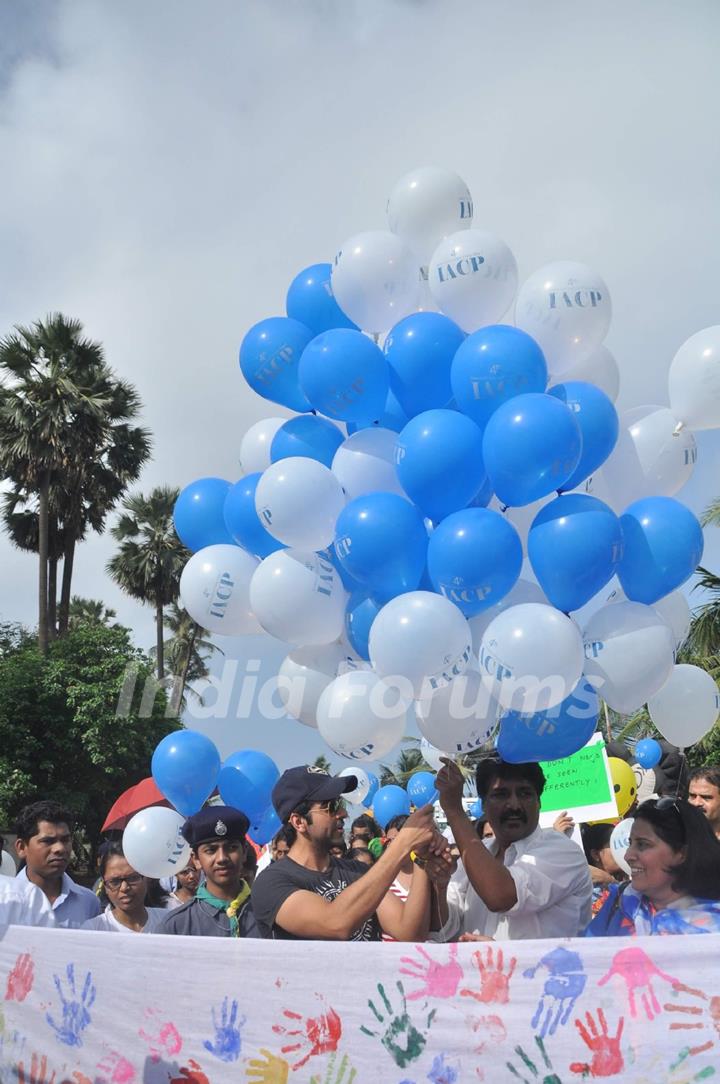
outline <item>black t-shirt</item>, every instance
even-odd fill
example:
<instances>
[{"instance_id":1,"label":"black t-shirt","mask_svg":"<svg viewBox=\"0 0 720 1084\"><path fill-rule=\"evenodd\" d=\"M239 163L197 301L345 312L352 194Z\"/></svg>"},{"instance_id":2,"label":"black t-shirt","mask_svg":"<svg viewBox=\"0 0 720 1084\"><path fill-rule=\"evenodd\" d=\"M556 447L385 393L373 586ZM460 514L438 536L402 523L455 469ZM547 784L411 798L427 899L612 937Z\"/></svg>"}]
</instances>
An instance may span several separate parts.
<instances>
[{"instance_id":1,"label":"black t-shirt","mask_svg":"<svg viewBox=\"0 0 720 1084\"><path fill-rule=\"evenodd\" d=\"M295 892L301 890L314 892L329 901L336 899L341 892L367 872L368 867L364 863L352 860L330 858L330 866L326 871L320 872L308 869L288 857L274 862L257 876L252 887L252 907L261 935L266 938L287 939L302 939L278 926L274 920L283 903ZM374 913L349 938L353 941L376 941L381 939L381 929Z\"/></svg>"}]
</instances>

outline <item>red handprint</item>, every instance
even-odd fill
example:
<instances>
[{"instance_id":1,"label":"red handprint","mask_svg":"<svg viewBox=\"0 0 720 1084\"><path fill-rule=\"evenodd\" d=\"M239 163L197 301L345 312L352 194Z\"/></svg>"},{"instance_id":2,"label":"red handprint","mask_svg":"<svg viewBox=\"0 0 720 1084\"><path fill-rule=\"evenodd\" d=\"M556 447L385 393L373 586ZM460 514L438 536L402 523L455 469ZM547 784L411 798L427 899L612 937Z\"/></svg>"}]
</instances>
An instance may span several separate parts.
<instances>
[{"instance_id":1,"label":"red handprint","mask_svg":"<svg viewBox=\"0 0 720 1084\"><path fill-rule=\"evenodd\" d=\"M209 1080L202 1070L199 1064L193 1059L189 1059L187 1066L181 1067L179 1071L180 1076L170 1080L170 1084L209 1084Z\"/></svg>"},{"instance_id":2,"label":"red handprint","mask_svg":"<svg viewBox=\"0 0 720 1084\"><path fill-rule=\"evenodd\" d=\"M32 989L34 978L34 964L30 955L25 953L18 956L14 966L8 975L5 996L5 1000L15 1000L22 1003Z\"/></svg>"},{"instance_id":3,"label":"red handprint","mask_svg":"<svg viewBox=\"0 0 720 1084\"><path fill-rule=\"evenodd\" d=\"M304 1019L301 1014L286 1009L283 1014L288 1020L298 1024L297 1028L291 1028L281 1024L273 1025L272 1032L290 1037L301 1037L299 1041L283 1046L280 1051L284 1054L302 1051L302 1056L292 1067L293 1071L306 1064L312 1056L336 1051L342 1032L342 1021L334 1010L325 1004L320 995L316 995L326 1010L317 1017Z\"/></svg>"},{"instance_id":4,"label":"red handprint","mask_svg":"<svg viewBox=\"0 0 720 1084\"><path fill-rule=\"evenodd\" d=\"M720 997L716 996L710 997L703 991L678 981L674 985L674 991L696 997L708 1004L708 1011L716 1032L720 1035ZM693 1017L703 1016L705 1011L702 1007L690 1004L665 1003L664 1007L666 1011ZM684 1021L670 1023L670 1030L702 1030L706 1025L702 1022L696 1020L692 1022ZM689 1057L713 1048L714 1039L698 1046L686 1048Z\"/></svg>"},{"instance_id":5,"label":"red handprint","mask_svg":"<svg viewBox=\"0 0 720 1084\"><path fill-rule=\"evenodd\" d=\"M47 1055L32 1054L31 1059L30 1074L26 1076L24 1063L20 1061L17 1066L17 1084L54 1084L55 1078L54 1070L48 1078L47 1073Z\"/></svg>"},{"instance_id":6,"label":"red handprint","mask_svg":"<svg viewBox=\"0 0 720 1084\"><path fill-rule=\"evenodd\" d=\"M457 959L457 944L451 944L448 961L442 963L434 960L422 945L415 945L416 951L427 963L412 957L402 957L400 962L409 966L400 968L401 973L421 981L422 985L407 994L408 1001L426 997L451 998L456 995L458 985L463 976L462 968Z\"/></svg>"},{"instance_id":7,"label":"red handprint","mask_svg":"<svg viewBox=\"0 0 720 1084\"><path fill-rule=\"evenodd\" d=\"M482 952L478 951L473 954L473 959L480 974L480 992L465 988L460 991L461 996L471 997L485 1004L507 1004L509 1000L509 984L516 967L517 961L515 957L511 958L507 972L503 971L504 965L503 949L499 948L495 957L493 947L488 945L484 962L482 956Z\"/></svg>"},{"instance_id":8,"label":"red handprint","mask_svg":"<svg viewBox=\"0 0 720 1084\"><path fill-rule=\"evenodd\" d=\"M507 1036L507 1029L501 1018L495 1014L468 1019L467 1023L479 1041L474 1053L480 1054L485 1052L489 1046L498 1045L504 1042Z\"/></svg>"},{"instance_id":9,"label":"red handprint","mask_svg":"<svg viewBox=\"0 0 720 1084\"><path fill-rule=\"evenodd\" d=\"M574 1021L585 1044L592 1053L591 1063L572 1063L569 1069L575 1073L580 1073L584 1076L605 1077L615 1075L624 1069L624 1059L619 1046L624 1026L624 1017L620 1018L615 1036L609 1035L607 1023L602 1008L597 1008L598 1026L589 1011L585 1015L587 1028L579 1018Z\"/></svg>"},{"instance_id":10,"label":"red handprint","mask_svg":"<svg viewBox=\"0 0 720 1084\"><path fill-rule=\"evenodd\" d=\"M633 1018L637 1018L636 991L642 991L640 1000L648 1020L652 1020L662 1010L651 985L652 977L658 977L675 985L677 980L660 970L641 948L628 948L617 952L606 975L598 981L598 985L602 986L614 975L619 975L625 982L627 987L629 1011Z\"/></svg>"}]
</instances>

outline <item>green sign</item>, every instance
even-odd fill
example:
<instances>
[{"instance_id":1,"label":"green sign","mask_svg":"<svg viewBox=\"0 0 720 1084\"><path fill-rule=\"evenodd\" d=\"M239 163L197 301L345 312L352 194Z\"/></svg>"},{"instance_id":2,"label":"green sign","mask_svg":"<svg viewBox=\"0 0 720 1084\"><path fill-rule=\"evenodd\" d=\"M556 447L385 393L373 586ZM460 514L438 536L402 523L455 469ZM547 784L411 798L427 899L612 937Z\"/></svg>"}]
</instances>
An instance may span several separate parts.
<instances>
[{"instance_id":1,"label":"green sign","mask_svg":"<svg viewBox=\"0 0 720 1084\"><path fill-rule=\"evenodd\" d=\"M541 812L546 813L610 804L615 805L612 784L608 773L604 742L592 741L570 757L541 764L547 780L541 802ZM602 816L612 815L605 812Z\"/></svg>"}]
</instances>

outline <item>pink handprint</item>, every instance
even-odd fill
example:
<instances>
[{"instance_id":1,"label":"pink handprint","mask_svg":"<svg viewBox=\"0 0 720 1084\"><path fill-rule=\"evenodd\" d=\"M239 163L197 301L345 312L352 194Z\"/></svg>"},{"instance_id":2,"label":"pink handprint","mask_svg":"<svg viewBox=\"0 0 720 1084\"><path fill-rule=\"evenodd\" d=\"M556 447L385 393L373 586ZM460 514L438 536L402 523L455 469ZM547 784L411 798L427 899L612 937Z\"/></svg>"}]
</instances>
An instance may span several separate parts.
<instances>
[{"instance_id":1,"label":"pink handprint","mask_svg":"<svg viewBox=\"0 0 720 1084\"><path fill-rule=\"evenodd\" d=\"M578 1018L574 1022L584 1042L593 1055L590 1063L572 1063L569 1068L572 1072L597 1078L615 1075L624 1069L624 1061L620 1046L625 1019L621 1016L615 1036L609 1035L607 1023L602 1008L597 1008L598 1026L595 1022L590 1011L586 1013L587 1028Z\"/></svg>"},{"instance_id":2,"label":"pink handprint","mask_svg":"<svg viewBox=\"0 0 720 1084\"><path fill-rule=\"evenodd\" d=\"M495 957L492 945L487 947L485 961L483 961L482 952L478 951L473 954L473 958L480 974L480 991L465 988L460 991L461 996L471 997L482 1003L489 1004L507 1004L509 1000L509 985L518 960L512 956L506 973L504 969L504 959L503 950L499 948Z\"/></svg>"},{"instance_id":3,"label":"pink handprint","mask_svg":"<svg viewBox=\"0 0 720 1084\"><path fill-rule=\"evenodd\" d=\"M661 1007L654 992L651 982L653 977L658 977L672 984L676 983L677 980L660 970L641 948L629 948L621 950L615 954L609 972L599 980L598 985L602 986L614 975L620 976L625 982L627 987L629 1011L633 1019L637 1017L636 993L641 991L640 1000L648 1020L652 1020L661 1012Z\"/></svg>"},{"instance_id":4,"label":"pink handprint","mask_svg":"<svg viewBox=\"0 0 720 1084\"><path fill-rule=\"evenodd\" d=\"M297 1040L282 1047L280 1052L284 1054L302 1052L302 1057L291 1066L294 1071L306 1064L312 1056L336 1051L342 1032L342 1021L333 1008L325 1005L320 995L316 995L323 1005L324 1011L317 1017L304 1018L300 1013L285 1009L283 1013L287 1020L295 1024L294 1028L281 1024L273 1025L273 1032Z\"/></svg>"},{"instance_id":5,"label":"pink handprint","mask_svg":"<svg viewBox=\"0 0 720 1084\"><path fill-rule=\"evenodd\" d=\"M462 968L457 959L457 944L451 944L449 957L445 963L434 960L421 944L415 946L416 952L427 962L425 963L415 957L402 957L400 962L409 966L400 968L400 972L422 982L418 988L407 994L407 1000L415 1000L426 997L451 998L456 995L459 983L463 976Z\"/></svg>"},{"instance_id":6,"label":"pink handprint","mask_svg":"<svg viewBox=\"0 0 720 1084\"><path fill-rule=\"evenodd\" d=\"M500 1016L494 1015L476 1017L467 1019L468 1025L475 1034L478 1044L475 1048L475 1053L480 1054L485 1052L490 1046L499 1045L504 1042L507 1036L507 1029Z\"/></svg>"},{"instance_id":7,"label":"pink handprint","mask_svg":"<svg viewBox=\"0 0 720 1084\"><path fill-rule=\"evenodd\" d=\"M148 1045L152 1062L159 1062L163 1057L176 1055L181 1051L183 1043L176 1026L171 1022L163 1019L164 1015L159 1008L146 1008L145 1013L148 1030L140 1028L138 1034Z\"/></svg>"},{"instance_id":8,"label":"pink handprint","mask_svg":"<svg viewBox=\"0 0 720 1084\"><path fill-rule=\"evenodd\" d=\"M32 989L34 978L34 964L30 955L25 953L19 955L12 969L8 975L5 996L5 1000L15 1000L22 1003Z\"/></svg>"},{"instance_id":9,"label":"pink handprint","mask_svg":"<svg viewBox=\"0 0 720 1084\"><path fill-rule=\"evenodd\" d=\"M96 1068L99 1074L111 1084L133 1084L136 1076L136 1069L118 1051L110 1050Z\"/></svg>"}]
</instances>

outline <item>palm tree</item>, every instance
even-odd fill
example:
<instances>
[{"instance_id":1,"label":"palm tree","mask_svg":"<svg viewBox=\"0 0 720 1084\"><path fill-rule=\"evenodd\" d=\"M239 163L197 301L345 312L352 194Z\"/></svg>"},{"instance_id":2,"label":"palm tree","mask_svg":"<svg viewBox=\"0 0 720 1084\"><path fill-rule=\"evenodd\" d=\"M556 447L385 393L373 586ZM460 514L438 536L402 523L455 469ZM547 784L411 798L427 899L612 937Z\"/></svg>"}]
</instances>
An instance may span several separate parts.
<instances>
[{"instance_id":1,"label":"palm tree","mask_svg":"<svg viewBox=\"0 0 720 1084\"><path fill-rule=\"evenodd\" d=\"M423 758L420 748L410 748L401 751L394 766L381 765L381 775L380 779L381 785L395 784L404 787L412 774L418 770L432 771Z\"/></svg>"},{"instance_id":2,"label":"palm tree","mask_svg":"<svg viewBox=\"0 0 720 1084\"><path fill-rule=\"evenodd\" d=\"M168 715L177 716L185 700L186 688L196 696L198 695L189 683L207 677L210 672L206 661L216 653L224 654L219 646L210 641L208 630L202 628L177 602L173 602L164 617L164 625L173 635L164 641L164 659L174 677L173 684L168 706ZM157 653L154 648L151 654Z\"/></svg>"},{"instance_id":3,"label":"palm tree","mask_svg":"<svg viewBox=\"0 0 720 1084\"><path fill-rule=\"evenodd\" d=\"M69 625L71 629L83 625L97 625L108 626L117 616L116 611L108 607L100 600L87 599L79 596L72 596L69 609Z\"/></svg>"},{"instance_id":4,"label":"palm tree","mask_svg":"<svg viewBox=\"0 0 720 1084\"><path fill-rule=\"evenodd\" d=\"M320 754L313 763L313 766L318 768L330 774L331 772L331 765L327 758L322 754Z\"/></svg>"},{"instance_id":5,"label":"palm tree","mask_svg":"<svg viewBox=\"0 0 720 1084\"><path fill-rule=\"evenodd\" d=\"M27 328L20 327L0 342L0 476L12 482L18 499L37 519L37 550L39 557L38 598L38 643L42 654L46 654L56 590L54 583L49 591L48 570L57 568L58 554L51 554L51 517L56 515L57 527L63 529L63 584L59 620L61 633L67 628L74 549L88 527L101 531L108 510L136 476L150 451L147 431L127 424L139 412L139 400L133 387L117 379L105 363L101 345L83 337L81 322L56 314Z\"/></svg>"},{"instance_id":6,"label":"palm tree","mask_svg":"<svg viewBox=\"0 0 720 1084\"><path fill-rule=\"evenodd\" d=\"M165 677L163 628L164 622L164 608L178 599L180 572L191 555L176 536L173 521L173 510L180 490L167 487L157 487L146 497L139 493L126 498L123 504L124 512L111 530L112 535L120 544L119 551L105 566L110 576L129 595L155 607L157 676L160 681Z\"/></svg>"}]
</instances>

